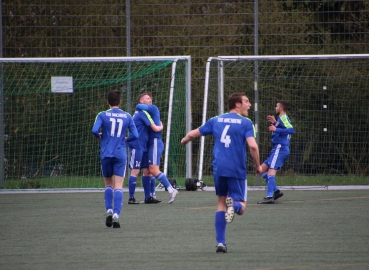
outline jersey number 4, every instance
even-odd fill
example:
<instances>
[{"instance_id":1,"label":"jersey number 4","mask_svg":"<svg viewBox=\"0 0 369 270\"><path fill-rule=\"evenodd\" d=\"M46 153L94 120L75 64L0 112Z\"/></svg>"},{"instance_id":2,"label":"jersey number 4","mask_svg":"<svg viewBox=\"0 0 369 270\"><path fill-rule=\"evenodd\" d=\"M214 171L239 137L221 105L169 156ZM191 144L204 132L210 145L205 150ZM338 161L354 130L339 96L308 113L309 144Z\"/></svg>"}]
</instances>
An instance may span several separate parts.
<instances>
[{"instance_id":1,"label":"jersey number 4","mask_svg":"<svg viewBox=\"0 0 369 270\"><path fill-rule=\"evenodd\" d=\"M117 137L120 137L121 135L122 130L123 126L123 120L118 118L119 119L113 118L108 119L112 122L110 135L111 137L115 137L115 134L116 122L118 122L118 126Z\"/></svg>"},{"instance_id":2,"label":"jersey number 4","mask_svg":"<svg viewBox=\"0 0 369 270\"><path fill-rule=\"evenodd\" d=\"M220 142L225 144L226 145L224 146L228 148L231 142L231 139L229 135L227 135L228 130L230 126L231 125L226 125L223 130L220 140Z\"/></svg>"}]
</instances>

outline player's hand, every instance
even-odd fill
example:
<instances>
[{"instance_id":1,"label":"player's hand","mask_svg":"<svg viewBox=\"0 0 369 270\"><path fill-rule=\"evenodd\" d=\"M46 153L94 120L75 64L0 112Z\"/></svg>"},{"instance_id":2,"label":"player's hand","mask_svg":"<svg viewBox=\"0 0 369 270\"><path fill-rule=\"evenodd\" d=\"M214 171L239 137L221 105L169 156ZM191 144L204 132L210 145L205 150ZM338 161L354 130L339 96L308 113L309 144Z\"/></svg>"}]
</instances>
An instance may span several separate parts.
<instances>
[{"instance_id":1,"label":"player's hand","mask_svg":"<svg viewBox=\"0 0 369 270\"><path fill-rule=\"evenodd\" d=\"M256 166L256 168L255 168L257 173L260 174L262 173L262 167L260 166Z\"/></svg>"},{"instance_id":2,"label":"player's hand","mask_svg":"<svg viewBox=\"0 0 369 270\"><path fill-rule=\"evenodd\" d=\"M274 125L270 125L268 128L268 130L273 132L276 131L276 127Z\"/></svg>"},{"instance_id":3,"label":"player's hand","mask_svg":"<svg viewBox=\"0 0 369 270\"><path fill-rule=\"evenodd\" d=\"M276 122L276 120L274 116L270 115L268 115L267 118L268 122L272 123Z\"/></svg>"}]
</instances>

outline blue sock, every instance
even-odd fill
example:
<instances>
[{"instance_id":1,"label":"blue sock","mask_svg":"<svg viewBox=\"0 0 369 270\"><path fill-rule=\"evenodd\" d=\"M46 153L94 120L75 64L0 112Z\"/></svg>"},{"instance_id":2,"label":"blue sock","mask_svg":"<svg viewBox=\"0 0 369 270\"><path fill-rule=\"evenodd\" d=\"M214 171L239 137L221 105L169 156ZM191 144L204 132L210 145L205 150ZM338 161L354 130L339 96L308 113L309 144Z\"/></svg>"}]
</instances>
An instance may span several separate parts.
<instances>
[{"instance_id":1,"label":"blue sock","mask_svg":"<svg viewBox=\"0 0 369 270\"><path fill-rule=\"evenodd\" d=\"M275 176L273 175L269 175L268 177L267 192L267 196L269 197L273 197L275 185Z\"/></svg>"},{"instance_id":2,"label":"blue sock","mask_svg":"<svg viewBox=\"0 0 369 270\"><path fill-rule=\"evenodd\" d=\"M234 202L234 209L235 213L239 213L242 209L242 204L239 202Z\"/></svg>"},{"instance_id":3,"label":"blue sock","mask_svg":"<svg viewBox=\"0 0 369 270\"><path fill-rule=\"evenodd\" d=\"M106 210L113 209L113 187L111 186L106 186L105 188L104 195L104 199Z\"/></svg>"},{"instance_id":4,"label":"blue sock","mask_svg":"<svg viewBox=\"0 0 369 270\"><path fill-rule=\"evenodd\" d=\"M137 183L137 177L131 176L129 178L129 198L135 197L134 196L135 190Z\"/></svg>"},{"instance_id":5,"label":"blue sock","mask_svg":"<svg viewBox=\"0 0 369 270\"><path fill-rule=\"evenodd\" d=\"M161 171L156 177L160 182L163 186L169 190L169 188L173 188L172 187L169 181L165 175L165 173L164 175Z\"/></svg>"},{"instance_id":6,"label":"blue sock","mask_svg":"<svg viewBox=\"0 0 369 270\"><path fill-rule=\"evenodd\" d=\"M215 212L215 224L214 222L215 227L216 239L217 243L221 243L226 244L226 224L227 224L225 220L225 211Z\"/></svg>"},{"instance_id":7,"label":"blue sock","mask_svg":"<svg viewBox=\"0 0 369 270\"><path fill-rule=\"evenodd\" d=\"M275 192L275 191L279 190L278 186L276 184L276 180L275 178L275 183L273 191Z\"/></svg>"},{"instance_id":8,"label":"blue sock","mask_svg":"<svg viewBox=\"0 0 369 270\"><path fill-rule=\"evenodd\" d=\"M114 192L114 206L113 213L119 215L121 211L123 203L123 193L122 189L116 189Z\"/></svg>"},{"instance_id":9,"label":"blue sock","mask_svg":"<svg viewBox=\"0 0 369 270\"><path fill-rule=\"evenodd\" d=\"M156 192L156 179L153 175L150 179L151 189L151 194L154 196Z\"/></svg>"},{"instance_id":10,"label":"blue sock","mask_svg":"<svg viewBox=\"0 0 369 270\"><path fill-rule=\"evenodd\" d=\"M150 180L150 176L142 176L142 187L143 185L145 199L149 199L150 197L151 187Z\"/></svg>"},{"instance_id":11,"label":"blue sock","mask_svg":"<svg viewBox=\"0 0 369 270\"><path fill-rule=\"evenodd\" d=\"M263 172L265 173L260 174L264 179L267 184L268 182L268 177L267 172Z\"/></svg>"}]
</instances>

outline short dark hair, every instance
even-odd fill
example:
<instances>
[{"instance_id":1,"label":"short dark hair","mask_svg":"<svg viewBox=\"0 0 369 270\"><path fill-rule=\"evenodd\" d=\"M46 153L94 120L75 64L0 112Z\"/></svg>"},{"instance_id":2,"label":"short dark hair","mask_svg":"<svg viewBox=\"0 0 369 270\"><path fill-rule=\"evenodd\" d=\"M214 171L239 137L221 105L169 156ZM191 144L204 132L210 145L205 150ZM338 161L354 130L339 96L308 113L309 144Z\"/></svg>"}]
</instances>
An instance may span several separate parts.
<instances>
[{"instance_id":1,"label":"short dark hair","mask_svg":"<svg viewBox=\"0 0 369 270\"><path fill-rule=\"evenodd\" d=\"M109 92L107 96L107 99L110 106L119 106L121 98L121 95L119 91L117 90L113 90Z\"/></svg>"},{"instance_id":2,"label":"short dark hair","mask_svg":"<svg viewBox=\"0 0 369 270\"><path fill-rule=\"evenodd\" d=\"M242 103L242 98L243 96L247 97L245 93L239 92L240 93L235 93L230 96L228 100L228 106L229 110L231 110L235 108L236 108L236 103Z\"/></svg>"},{"instance_id":3,"label":"short dark hair","mask_svg":"<svg viewBox=\"0 0 369 270\"><path fill-rule=\"evenodd\" d=\"M279 103L285 112L287 112L289 108L290 104L290 102L286 100L280 100L276 102Z\"/></svg>"},{"instance_id":4,"label":"short dark hair","mask_svg":"<svg viewBox=\"0 0 369 270\"><path fill-rule=\"evenodd\" d=\"M144 92L140 94L137 99L137 102L140 103L140 99L144 96L147 95L151 97L152 100L152 96L150 92Z\"/></svg>"}]
</instances>

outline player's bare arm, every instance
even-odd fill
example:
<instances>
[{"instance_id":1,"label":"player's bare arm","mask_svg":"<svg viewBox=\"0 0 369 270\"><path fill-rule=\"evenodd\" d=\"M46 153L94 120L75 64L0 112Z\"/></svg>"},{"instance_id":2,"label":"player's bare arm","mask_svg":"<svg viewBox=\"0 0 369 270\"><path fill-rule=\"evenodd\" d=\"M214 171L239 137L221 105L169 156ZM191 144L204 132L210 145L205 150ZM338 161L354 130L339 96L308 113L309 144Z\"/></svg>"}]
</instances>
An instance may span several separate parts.
<instances>
[{"instance_id":1,"label":"player's bare arm","mask_svg":"<svg viewBox=\"0 0 369 270\"><path fill-rule=\"evenodd\" d=\"M268 128L268 130L272 132L276 131L276 126L272 125L271 124Z\"/></svg>"},{"instance_id":2,"label":"player's bare arm","mask_svg":"<svg viewBox=\"0 0 369 270\"><path fill-rule=\"evenodd\" d=\"M268 122L272 123L276 122L276 120L274 116L272 115L268 115L267 118Z\"/></svg>"},{"instance_id":3,"label":"player's bare arm","mask_svg":"<svg viewBox=\"0 0 369 270\"><path fill-rule=\"evenodd\" d=\"M262 169L260 163L259 151L258 146L254 137L248 137L246 140L248 144L250 151L252 157L255 165L255 169L257 173L261 173Z\"/></svg>"},{"instance_id":4,"label":"player's bare arm","mask_svg":"<svg viewBox=\"0 0 369 270\"><path fill-rule=\"evenodd\" d=\"M159 132L163 130L163 125L161 120L160 123L162 125L158 126L154 124L154 123L150 125L151 129L155 132Z\"/></svg>"},{"instance_id":5,"label":"player's bare arm","mask_svg":"<svg viewBox=\"0 0 369 270\"><path fill-rule=\"evenodd\" d=\"M200 129L196 129L194 130L193 130L187 133L185 137L181 139L181 144L184 145L193 140L196 138L201 136L201 134L199 130Z\"/></svg>"},{"instance_id":6,"label":"player's bare arm","mask_svg":"<svg viewBox=\"0 0 369 270\"><path fill-rule=\"evenodd\" d=\"M267 118L268 122L269 122L274 126L278 126L279 124L279 122L277 122L274 116L270 115L268 115Z\"/></svg>"}]
</instances>

